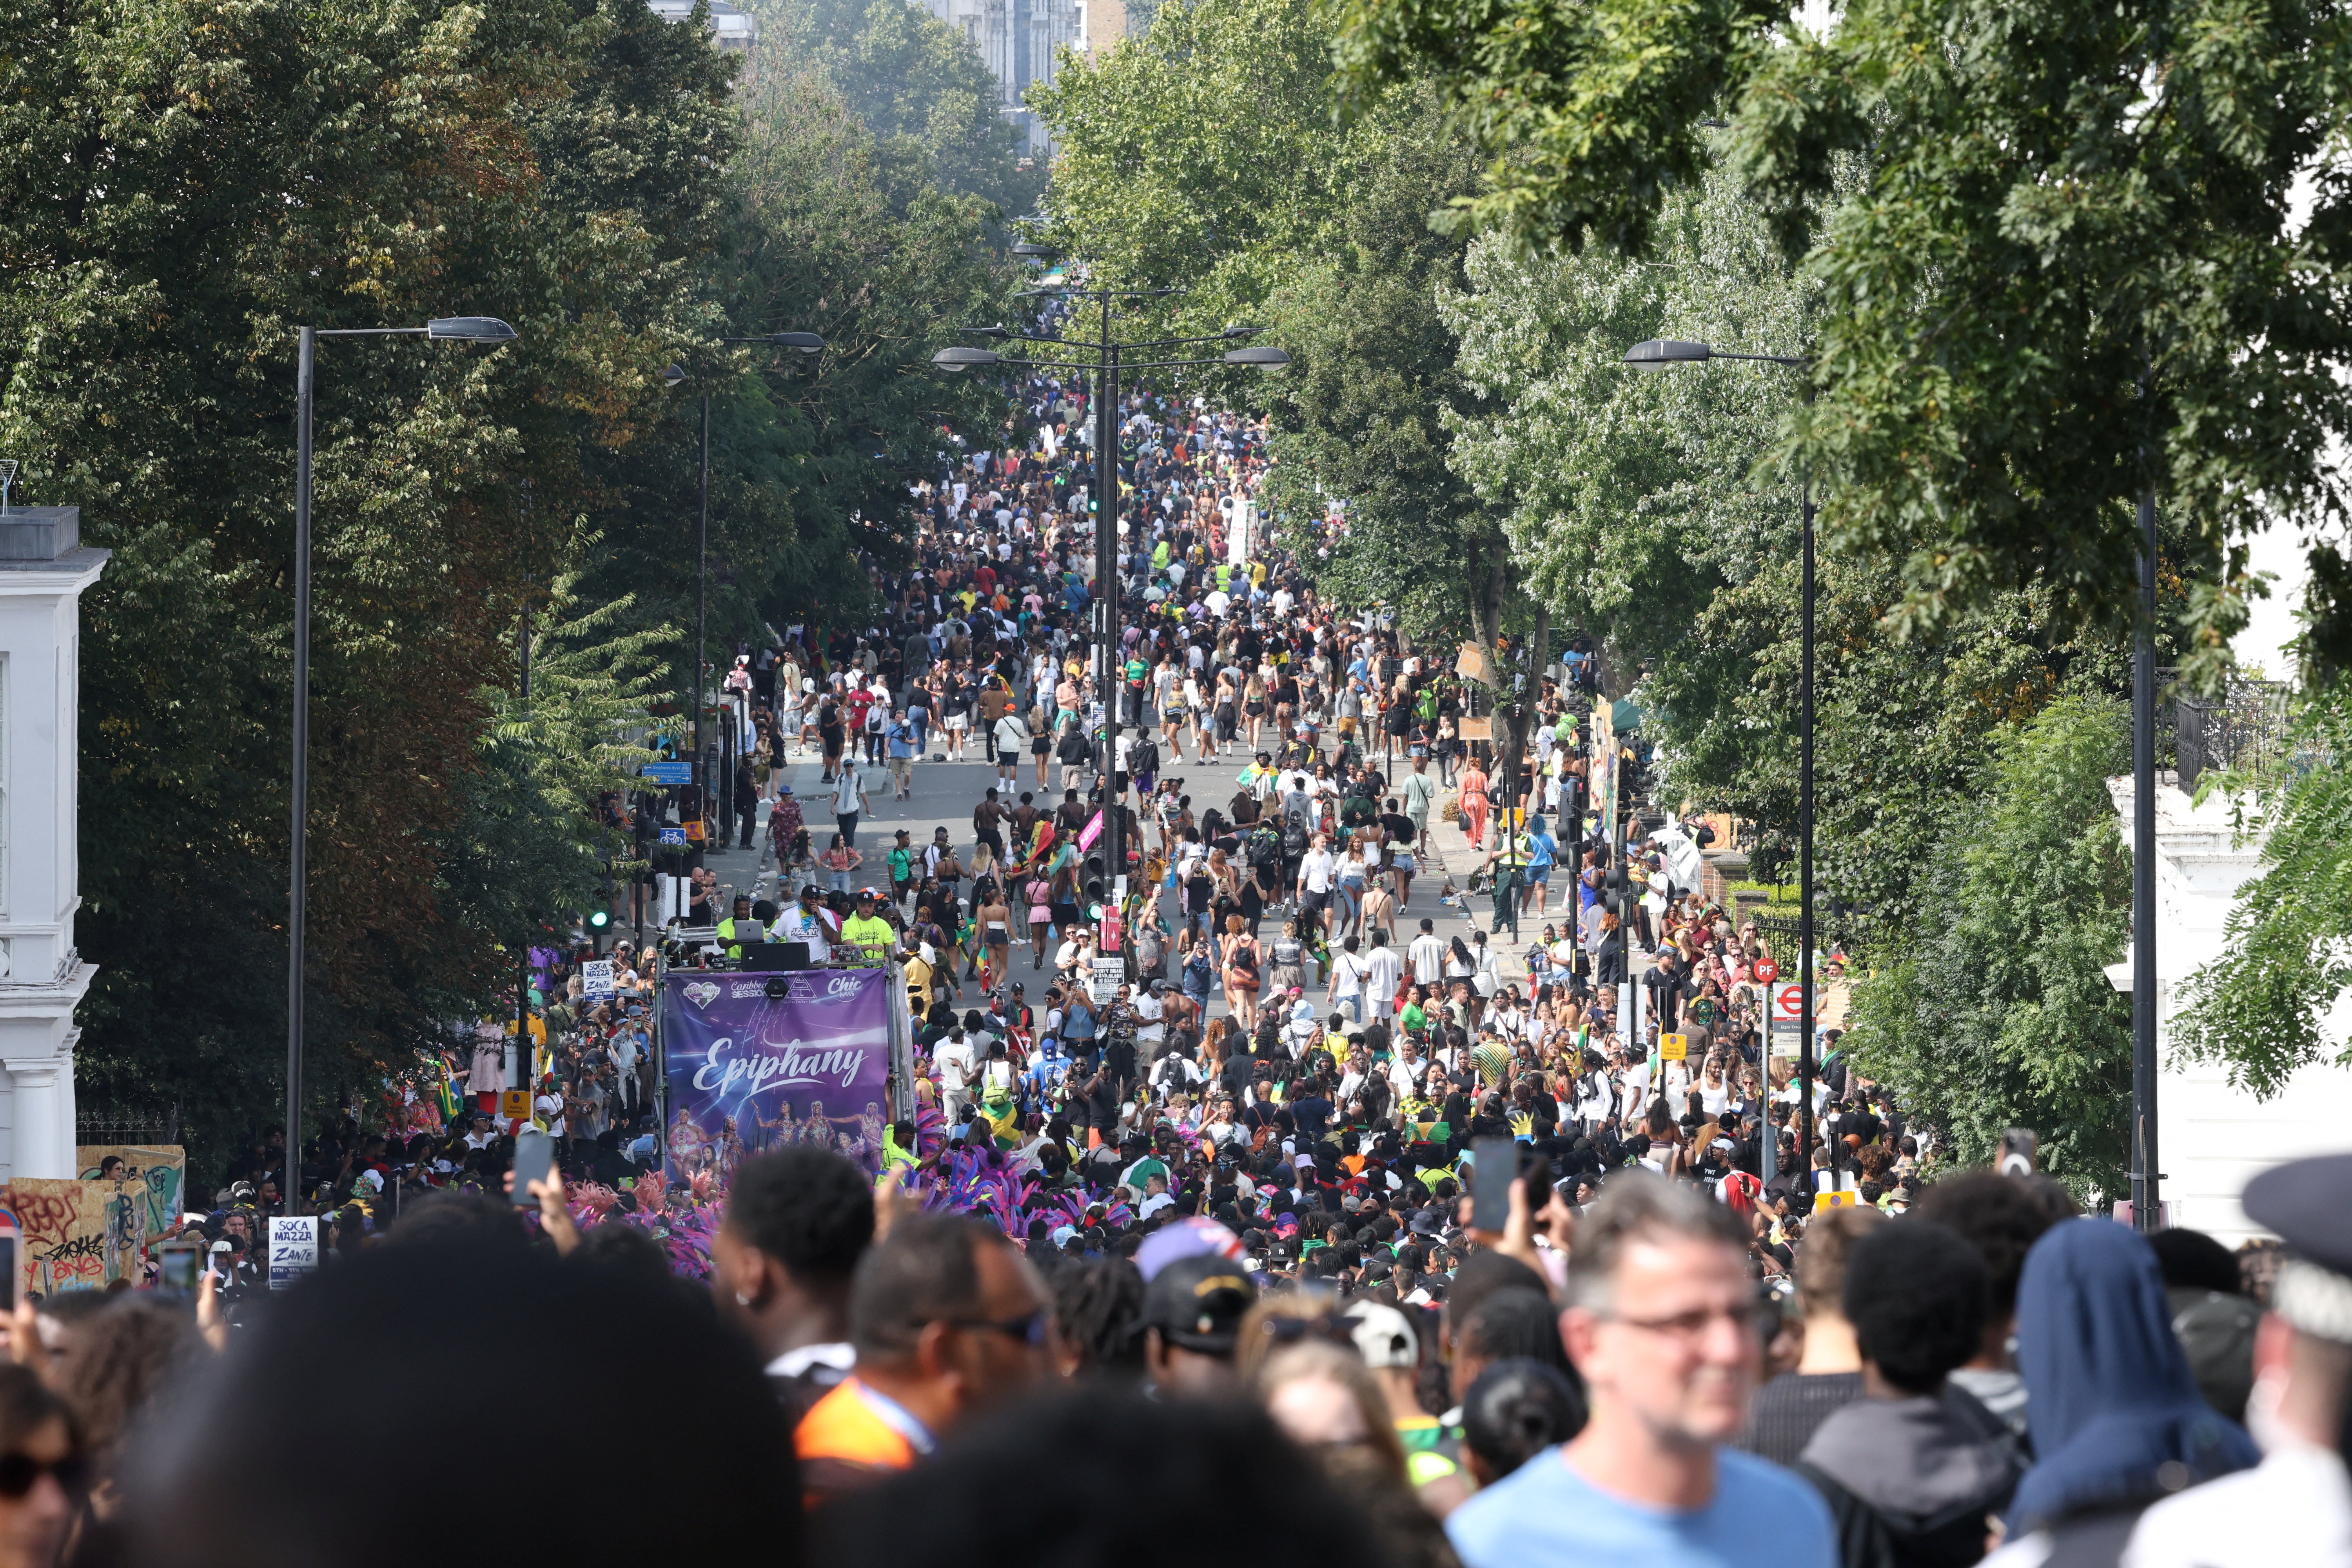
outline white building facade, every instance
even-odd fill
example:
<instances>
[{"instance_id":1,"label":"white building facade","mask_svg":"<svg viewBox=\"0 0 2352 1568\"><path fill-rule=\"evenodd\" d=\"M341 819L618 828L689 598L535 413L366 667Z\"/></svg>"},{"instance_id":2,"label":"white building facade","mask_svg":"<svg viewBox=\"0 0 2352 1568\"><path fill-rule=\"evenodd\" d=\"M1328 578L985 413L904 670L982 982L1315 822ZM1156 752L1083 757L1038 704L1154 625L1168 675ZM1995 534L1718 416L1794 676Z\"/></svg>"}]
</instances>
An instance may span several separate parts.
<instances>
[{"instance_id":1,"label":"white building facade","mask_svg":"<svg viewBox=\"0 0 2352 1568\"><path fill-rule=\"evenodd\" d=\"M42 507L0 513L0 1178L69 1178L77 1174L74 1049L79 1032L73 1016L95 975L75 947L78 880L79 600L100 575L110 552L79 546L78 507Z\"/></svg>"},{"instance_id":2,"label":"white building facade","mask_svg":"<svg viewBox=\"0 0 2352 1568\"><path fill-rule=\"evenodd\" d=\"M1049 84L1055 79L1057 49L1081 44L1082 0L923 0L933 15L968 37L999 83L999 112L1024 132L1028 156L1042 159L1051 155L1046 128L1025 105L1025 94L1033 84Z\"/></svg>"},{"instance_id":3,"label":"white building facade","mask_svg":"<svg viewBox=\"0 0 2352 1568\"><path fill-rule=\"evenodd\" d=\"M2217 792L2200 805L2178 786L2178 774L2168 770L2157 774L2157 949L2159 1077L2157 1126L2161 1193L2170 1225L2205 1231L2230 1246L2267 1234L2246 1219L2238 1201L2248 1179L2287 1159L2352 1151L2352 1132L2343 1110L2352 1100L2352 1068L2311 1065L2294 1074L2282 1093L2265 1101L2231 1086L2222 1065L2180 1061L2173 1050L2172 1022L2185 982L2197 969L2222 954L2227 920L2242 886L2261 871L2260 842L2237 843L2230 800ZM2127 775L2108 781L2127 848L2131 834L2134 781ZM2352 996L2338 997L2322 1032L2339 1049L2352 1023ZM2128 985L2129 953L2112 976Z\"/></svg>"}]
</instances>

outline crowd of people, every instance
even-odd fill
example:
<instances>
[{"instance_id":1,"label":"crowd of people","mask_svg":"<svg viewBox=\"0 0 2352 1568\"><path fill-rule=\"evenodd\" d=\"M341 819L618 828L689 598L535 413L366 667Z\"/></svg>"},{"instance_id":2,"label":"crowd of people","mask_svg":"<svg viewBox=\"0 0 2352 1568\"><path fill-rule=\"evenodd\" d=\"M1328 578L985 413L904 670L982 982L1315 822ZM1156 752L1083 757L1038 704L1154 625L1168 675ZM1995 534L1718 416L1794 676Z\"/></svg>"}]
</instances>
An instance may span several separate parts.
<instances>
[{"instance_id":1,"label":"crowd of people","mask_svg":"<svg viewBox=\"0 0 2352 1568\"><path fill-rule=\"evenodd\" d=\"M392 1563L447 1489L449 1420L511 1366L519 1398L488 1439L522 1517L496 1551L530 1564L631 1563L655 1551L753 1552L789 1563L1170 1561L1215 1547L1334 1568L1523 1568L1527 1564L2159 1564L2352 1563L2352 1491L2343 1462L2352 1388L2352 1155L2285 1163L2248 1184L2247 1214L2285 1239L2260 1278L2210 1238L2079 1215L2061 1185L2033 1173L1949 1173L1897 1217L1856 1204L1823 1210L1797 1247L1794 1291L1760 1274L1739 1215L1697 1181L1622 1166L1585 1203L1534 1162L1515 1174L1499 1231L1465 1200L1347 1242L1391 1273L1264 1268L1231 1228L1193 1214L1159 1215L1076 1248L1008 1234L985 1213L933 1209L835 1151L794 1145L749 1158L736 1173L704 1281L684 1279L644 1228L580 1208L560 1178L530 1183L520 1207L501 1193L436 1191L257 1313L225 1316L211 1272L192 1302L154 1291L75 1292L18 1305L0 1367L0 1565ZM1394 1265L1425 1245L1417 1290L1398 1291Z\"/></svg>"},{"instance_id":2,"label":"crowd of people","mask_svg":"<svg viewBox=\"0 0 2352 1568\"><path fill-rule=\"evenodd\" d=\"M1598 658L1505 642L1490 685L1379 616L1325 603L1315 573L1346 516L1267 518L1261 426L1143 388L1117 410L1119 539L1108 581L1095 570L1095 428L1080 389L1044 376L921 488L912 562L875 576L879 615L864 629L801 627L734 657L724 684L742 760L725 802L691 784L609 804L650 845L675 813L715 848L725 806L763 855L753 887L679 863L682 912L657 939L605 952L533 952L522 1000L531 1121L558 1140L551 1175L513 1194L512 1038L495 1026L302 1150L296 1180L331 1223L319 1276L272 1300L250 1256L287 1164L282 1139L254 1151L191 1228L213 1246L194 1301L89 1294L25 1305L0 1388L0 1563L304 1561L407 1554L416 1495L446 1479L446 1415L509 1364L520 1429L496 1438L521 1513L497 1550L580 1563L689 1547L828 1560L1143 1561L1223 1548L1357 1568L1520 1568L1520 1564L2223 1564L2266 1556L2352 1567L2352 1497L2339 1457L2352 1349L2352 1231L2337 1215L2352 1161L2290 1164L2249 1187L2247 1211L2288 1245L2235 1254L2190 1231L2138 1237L2030 1171L1954 1171L1932 1122L1843 1061L1829 1031L1809 1101L1762 1024L1770 946L1595 780L1639 781L1641 744L1597 721ZM910 1007L913 1113L877 1139L754 1118L681 1170L660 1126L654 1004L663 970L727 966L773 942L814 963L898 966ZM941 807L928 829L865 826L885 792ZM1102 597L1119 608L1110 699L1086 628ZM576 1473L590 1462L638 1483L609 1504ZM1497 748L1497 697L1527 712L1523 748Z\"/></svg>"}]
</instances>

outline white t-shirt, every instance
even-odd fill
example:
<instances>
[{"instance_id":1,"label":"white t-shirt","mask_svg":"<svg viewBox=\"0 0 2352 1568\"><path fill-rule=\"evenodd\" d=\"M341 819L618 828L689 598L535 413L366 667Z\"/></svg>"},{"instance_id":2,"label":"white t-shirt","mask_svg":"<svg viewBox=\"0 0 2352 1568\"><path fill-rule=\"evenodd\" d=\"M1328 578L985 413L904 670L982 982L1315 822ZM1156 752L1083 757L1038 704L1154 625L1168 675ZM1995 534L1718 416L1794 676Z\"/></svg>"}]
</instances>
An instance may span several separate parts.
<instances>
[{"instance_id":1,"label":"white t-shirt","mask_svg":"<svg viewBox=\"0 0 2352 1568\"><path fill-rule=\"evenodd\" d=\"M940 1071L942 1089L950 1098L960 1098L967 1093L973 1070L973 1058L971 1043L942 1040L932 1048L933 1060Z\"/></svg>"},{"instance_id":2,"label":"white t-shirt","mask_svg":"<svg viewBox=\"0 0 2352 1568\"><path fill-rule=\"evenodd\" d=\"M1384 946L1374 948L1366 959L1367 971L1365 991L1368 999L1375 1004L1383 1005L1393 1000L1399 990L1403 966L1393 949Z\"/></svg>"},{"instance_id":3,"label":"white t-shirt","mask_svg":"<svg viewBox=\"0 0 2352 1568\"><path fill-rule=\"evenodd\" d=\"M1360 995L1368 970L1367 961L1360 955L1342 951L1333 957L1334 994L1335 998L1349 998Z\"/></svg>"},{"instance_id":4,"label":"white t-shirt","mask_svg":"<svg viewBox=\"0 0 2352 1568\"><path fill-rule=\"evenodd\" d=\"M823 963L830 952L824 919L813 911L805 911L796 903L782 911L772 930L772 940L779 942L802 942L808 945L812 963Z\"/></svg>"},{"instance_id":5,"label":"white t-shirt","mask_svg":"<svg viewBox=\"0 0 2352 1568\"><path fill-rule=\"evenodd\" d=\"M837 777L835 792L835 811L836 816L847 816L859 812L862 781L856 768L845 763Z\"/></svg>"}]
</instances>

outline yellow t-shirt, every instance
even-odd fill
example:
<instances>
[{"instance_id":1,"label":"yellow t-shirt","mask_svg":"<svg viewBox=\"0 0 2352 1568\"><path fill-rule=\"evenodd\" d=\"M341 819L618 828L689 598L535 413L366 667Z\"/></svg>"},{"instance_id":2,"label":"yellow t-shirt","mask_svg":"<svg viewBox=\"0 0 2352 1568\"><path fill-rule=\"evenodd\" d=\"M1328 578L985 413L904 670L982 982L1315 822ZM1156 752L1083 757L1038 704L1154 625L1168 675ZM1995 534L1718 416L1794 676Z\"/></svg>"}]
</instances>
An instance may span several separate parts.
<instances>
[{"instance_id":1,"label":"yellow t-shirt","mask_svg":"<svg viewBox=\"0 0 2352 1568\"><path fill-rule=\"evenodd\" d=\"M861 949L868 962L879 963L886 960L895 945L895 933L887 922L877 917L865 917L853 914L842 922L842 943Z\"/></svg>"}]
</instances>

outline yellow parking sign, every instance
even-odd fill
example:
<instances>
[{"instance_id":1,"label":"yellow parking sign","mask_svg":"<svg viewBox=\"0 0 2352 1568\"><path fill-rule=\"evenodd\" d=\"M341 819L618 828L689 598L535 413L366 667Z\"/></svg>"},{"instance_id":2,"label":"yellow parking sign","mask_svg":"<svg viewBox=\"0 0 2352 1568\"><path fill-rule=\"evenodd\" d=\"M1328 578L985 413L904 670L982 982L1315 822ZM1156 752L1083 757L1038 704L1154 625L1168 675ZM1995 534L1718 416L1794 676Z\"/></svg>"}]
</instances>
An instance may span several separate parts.
<instances>
[{"instance_id":1,"label":"yellow parking sign","mask_svg":"<svg viewBox=\"0 0 2352 1568\"><path fill-rule=\"evenodd\" d=\"M1844 1191L1822 1191L1815 1194L1813 1207L1815 1213L1843 1206L1859 1206L1860 1197L1858 1192L1848 1190Z\"/></svg>"},{"instance_id":2,"label":"yellow parking sign","mask_svg":"<svg viewBox=\"0 0 2352 1568\"><path fill-rule=\"evenodd\" d=\"M1664 1034L1660 1037L1660 1058L1668 1061L1686 1059L1688 1047L1686 1036L1680 1034Z\"/></svg>"}]
</instances>

